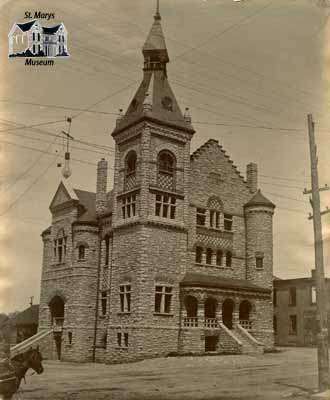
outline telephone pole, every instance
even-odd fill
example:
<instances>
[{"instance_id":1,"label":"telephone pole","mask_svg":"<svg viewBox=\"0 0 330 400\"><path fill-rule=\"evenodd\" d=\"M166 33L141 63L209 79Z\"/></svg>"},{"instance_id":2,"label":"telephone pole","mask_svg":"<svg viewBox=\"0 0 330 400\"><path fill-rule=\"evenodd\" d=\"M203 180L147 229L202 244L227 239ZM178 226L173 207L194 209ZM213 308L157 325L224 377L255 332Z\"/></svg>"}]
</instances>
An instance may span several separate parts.
<instances>
[{"instance_id":1,"label":"telephone pole","mask_svg":"<svg viewBox=\"0 0 330 400\"><path fill-rule=\"evenodd\" d=\"M315 143L314 124L312 114L307 115L310 151L311 167L311 176L312 190L305 189L303 193L312 195L310 202L314 213L309 215L309 219L313 219L314 237L315 263L316 275L316 286L317 316L318 327L317 340L319 390L321 392L328 390L330 386L329 371L328 339L327 312L326 305L327 303L326 296L324 270L322 227L321 215L330 212L329 208L325 211L321 212L320 207L320 196L319 192L325 190L329 190L329 187L319 188L318 177L318 168L317 147Z\"/></svg>"}]
</instances>

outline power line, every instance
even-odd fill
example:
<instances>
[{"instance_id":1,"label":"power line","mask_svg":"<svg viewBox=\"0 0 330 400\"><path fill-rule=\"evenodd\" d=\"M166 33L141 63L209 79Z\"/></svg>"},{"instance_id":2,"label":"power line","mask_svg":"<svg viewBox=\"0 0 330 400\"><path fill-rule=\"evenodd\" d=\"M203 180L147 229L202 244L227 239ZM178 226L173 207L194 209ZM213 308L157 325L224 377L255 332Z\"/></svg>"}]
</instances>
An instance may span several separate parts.
<instances>
[{"instance_id":1,"label":"power line","mask_svg":"<svg viewBox=\"0 0 330 400\"><path fill-rule=\"evenodd\" d=\"M58 154L44 170L40 175L38 175L36 179L19 195L0 215L0 217L4 216L8 211L14 207L25 194L42 178L55 163L60 154Z\"/></svg>"},{"instance_id":2,"label":"power line","mask_svg":"<svg viewBox=\"0 0 330 400\"><path fill-rule=\"evenodd\" d=\"M58 105L54 105L41 103L28 102L15 100L5 99L1 99L0 102L6 102L25 105L36 106L48 108L60 109L67 110L78 111L92 113L96 114L113 115L118 115L118 113L107 112L103 111L99 111L74 107L70 107Z\"/></svg>"},{"instance_id":3,"label":"power line","mask_svg":"<svg viewBox=\"0 0 330 400\"><path fill-rule=\"evenodd\" d=\"M9 190L11 188L21 179L37 165L40 161L44 155L46 153L41 153L39 157L37 157L35 161L22 173L16 177L16 179L4 190L5 192ZM47 145L46 151L50 150L50 149L55 142L56 142L57 138L55 138L52 143L51 141L48 147Z\"/></svg>"},{"instance_id":4,"label":"power line","mask_svg":"<svg viewBox=\"0 0 330 400\"><path fill-rule=\"evenodd\" d=\"M3 140L0 140L0 143L2 143L19 147L33 151L35 151L50 155L56 155L56 153L54 153L43 150L33 147L31 147L19 144L16 143ZM71 158L72 161L76 161L77 162L94 166L97 166L97 164L92 162L75 158ZM109 169L113 169L112 167L108 167Z\"/></svg>"},{"instance_id":5,"label":"power line","mask_svg":"<svg viewBox=\"0 0 330 400\"><path fill-rule=\"evenodd\" d=\"M259 183L263 184L282 187L288 188L292 188L301 190L301 187L291 185L287 185L278 183L275 183L262 181Z\"/></svg>"},{"instance_id":6,"label":"power line","mask_svg":"<svg viewBox=\"0 0 330 400\"><path fill-rule=\"evenodd\" d=\"M294 201L302 203L306 205L308 205L308 202L307 202L303 200L297 199L292 197L280 195L280 194L273 193L266 191L264 193L274 196L285 199Z\"/></svg>"}]
</instances>

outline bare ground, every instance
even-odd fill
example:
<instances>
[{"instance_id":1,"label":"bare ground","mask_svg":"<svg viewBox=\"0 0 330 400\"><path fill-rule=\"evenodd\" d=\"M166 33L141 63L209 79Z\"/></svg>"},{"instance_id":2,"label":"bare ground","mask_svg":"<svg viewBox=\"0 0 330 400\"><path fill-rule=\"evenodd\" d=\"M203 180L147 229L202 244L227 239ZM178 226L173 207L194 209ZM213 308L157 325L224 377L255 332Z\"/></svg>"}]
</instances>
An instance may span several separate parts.
<instances>
[{"instance_id":1,"label":"bare ground","mask_svg":"<svg viewBox=\"0 0 330 400\"><path fill-rule=\"evenodd\" d=\"M161 358L126 364L115 365L93 364L80 364L51 361L44 361L45 372L41 375L27 376L27 384L22 383L17 399L26 400L38 400L42 399L61 400L101 400L105 399L118 400L219 400L270 400L290 398L307 399L317 386L317 362L315 349L293 348L284 348L278 353L274 353L257 356L217 356Z\"/></svg>"}]
</instances>

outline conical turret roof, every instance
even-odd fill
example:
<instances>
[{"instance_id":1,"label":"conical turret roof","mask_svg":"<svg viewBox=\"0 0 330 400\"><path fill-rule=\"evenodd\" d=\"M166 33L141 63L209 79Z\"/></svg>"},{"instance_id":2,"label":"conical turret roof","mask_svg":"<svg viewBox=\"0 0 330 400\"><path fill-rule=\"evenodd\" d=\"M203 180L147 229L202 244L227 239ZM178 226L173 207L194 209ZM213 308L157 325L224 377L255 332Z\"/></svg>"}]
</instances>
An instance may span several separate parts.
<instances>
[{"instance_id":1,"label":"conical turret roof","mask_svg":"<svg viewBox=\"0 0 330 400\"><path fill-rule=\"evenodd\" d=\"M257 206L264 206L268 207L275 208L275 205L261 193L261 192L260 188L254 195L244 206L244 207Z\"/></svg>"}]
</instances>

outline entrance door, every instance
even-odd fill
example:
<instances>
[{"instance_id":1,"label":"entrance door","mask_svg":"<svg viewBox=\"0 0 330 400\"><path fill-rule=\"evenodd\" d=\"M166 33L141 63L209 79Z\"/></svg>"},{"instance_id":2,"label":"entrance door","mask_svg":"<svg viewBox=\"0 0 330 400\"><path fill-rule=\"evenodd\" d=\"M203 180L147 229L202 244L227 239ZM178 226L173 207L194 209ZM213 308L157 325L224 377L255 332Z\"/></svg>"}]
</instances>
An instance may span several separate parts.
<instances>
[{"instance_id":1,"label":"entrance door","mask_svg":"<svg viewBox=\"0 0 330 400\"><path fill-rule=\"evenodd\" d=\"M232 325L233 312L234 308L234 304L233 300L229 299L227 299L223 302L222 309L222 319L224 324L227 328L232 329L233 323Z\"/></svg>"},{"instance_id":2,"label":"entrance door","mask_svg":"<svg viewBox=\"0 0 330 400\"><path fill-rule=\"evenodd\" d=\"M218 337L216 336L206 336L205 339L205 351L207 352L216 351L217 349Z\"/></svg>"},{"instance_id":3,"label":"entrance door","mask_svg":"<svg viewBox=\"0 0 330 400\"><path fill-rule=\"evenodd\" d=\"M56 349L57 359L60 360L61 360L61 351L62 337L62 333L60 332L56 332L55 334L54 332L54 337Z\"/></svg>"}]
</instances>

